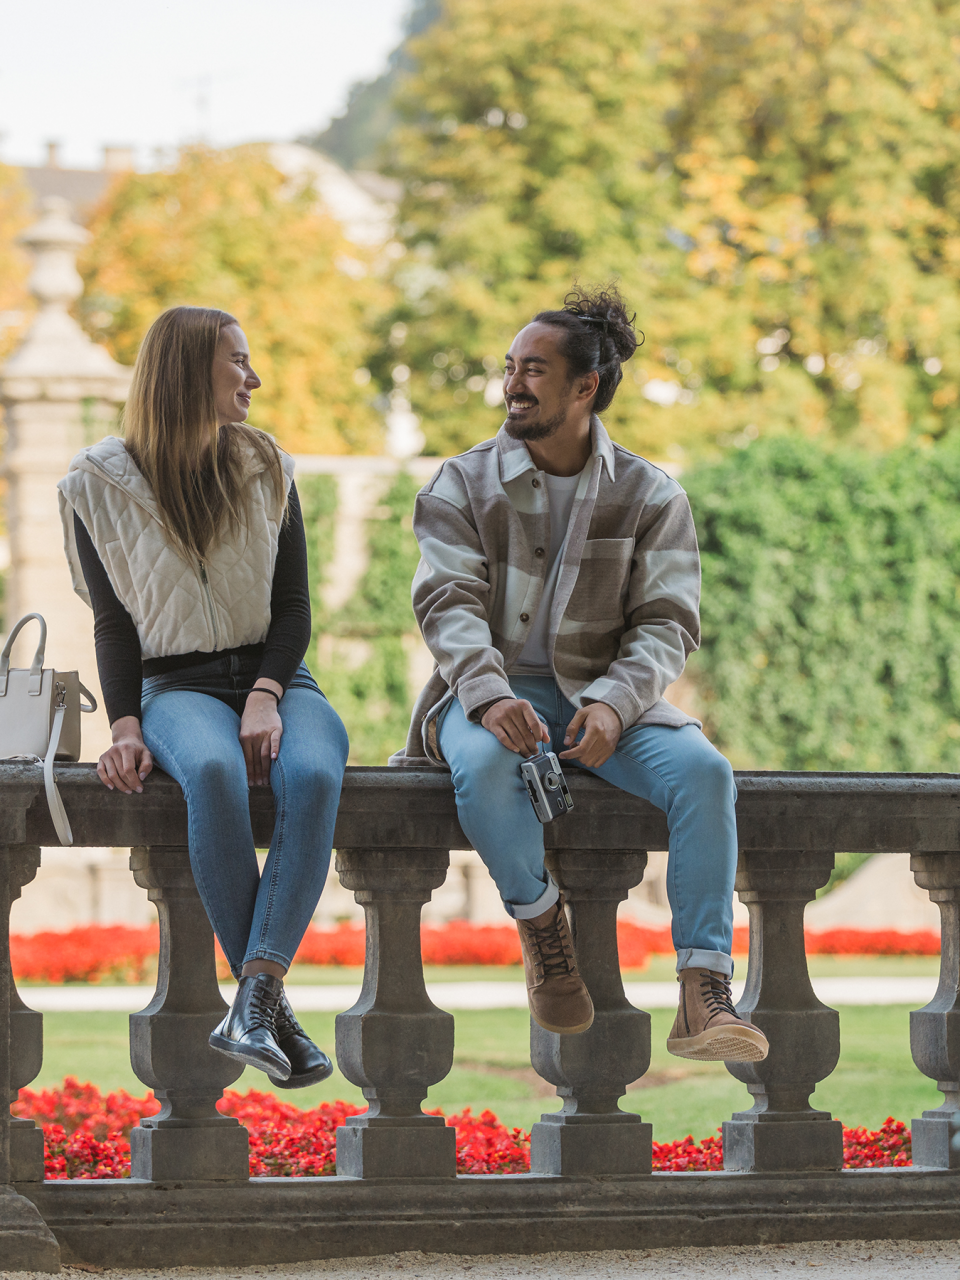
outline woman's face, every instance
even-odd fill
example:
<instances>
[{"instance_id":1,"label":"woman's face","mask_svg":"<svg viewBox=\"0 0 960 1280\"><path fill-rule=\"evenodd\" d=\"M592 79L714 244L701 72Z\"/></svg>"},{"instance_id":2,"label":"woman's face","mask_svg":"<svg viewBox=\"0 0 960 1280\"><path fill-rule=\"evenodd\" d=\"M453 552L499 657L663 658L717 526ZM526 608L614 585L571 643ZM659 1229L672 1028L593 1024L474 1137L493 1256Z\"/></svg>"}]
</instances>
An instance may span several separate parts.
<instances>
[{"instance_id":1,"label":"woman's face","mask_svg":"<svg viewBox=\"0 0 960 1280\"><path fill-rule=\"evenodd\" d=\"M252 392L261 386L261 381L251 367L248 344L244 334L238 325L226 325L221 331L213 363L212 376L218 425L245 421L248 415Z\"/></svg>"}]
</instances>

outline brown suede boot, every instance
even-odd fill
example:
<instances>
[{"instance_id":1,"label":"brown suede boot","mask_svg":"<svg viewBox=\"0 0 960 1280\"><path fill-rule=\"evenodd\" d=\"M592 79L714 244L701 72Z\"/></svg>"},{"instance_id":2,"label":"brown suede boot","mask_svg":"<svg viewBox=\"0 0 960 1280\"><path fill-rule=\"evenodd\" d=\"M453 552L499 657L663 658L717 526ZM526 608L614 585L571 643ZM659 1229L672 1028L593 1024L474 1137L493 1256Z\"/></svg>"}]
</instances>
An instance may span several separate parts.
<instances>
[{"instance_id":1,"label":"brown suede boot","mask_svg":"<svg viewBox=\"0 0 960 1280\"><path fill-rule=\"evenodd\" d=\"M532 1018L547 1031L563 1034L576 1034L587 1030L594 1021L594 1010L591 998L578 972L572 940L569 931L561 894L557 902L542 914L531 919L517 920L523 955L529 1006Z\"/></svg>"},{"instance_id":2,"label":"brown suede boot","mask_svg":"<svg viewBox=\"0 0 960 1280\"><path fill-rule=\"evenodd\" d=\"M702 1061L759 1061L767 1057L769 1044L761 1031L739 1017L733 1005L730 978L718 972L693 968L683 969L678 977L681 987L678 1013L667 1042L667 1050L675 1056Z\"/></svg>"}]
</instances>

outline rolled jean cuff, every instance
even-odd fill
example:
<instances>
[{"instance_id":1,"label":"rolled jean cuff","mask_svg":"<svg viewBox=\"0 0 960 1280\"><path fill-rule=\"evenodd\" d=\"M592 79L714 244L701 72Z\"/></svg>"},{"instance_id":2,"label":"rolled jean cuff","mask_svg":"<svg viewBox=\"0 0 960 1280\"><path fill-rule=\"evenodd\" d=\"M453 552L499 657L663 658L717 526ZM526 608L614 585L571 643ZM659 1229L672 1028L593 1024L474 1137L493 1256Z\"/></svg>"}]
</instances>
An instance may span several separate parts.
<instances>
[{"instance_id":1,"label":"rolled jean cuff","mask_svg":"<svg viewBox=\"0 0 960 1280\"><path fill-rule=\"evenodd\" d=\"M258 961L266 961L277 964L288 970L292 963L291 959L273 950L258 947L247 953L244 957L242 964Z\"/></svg>"},{"instance_id":2,"label":"rolled jean cuff","mask_svg":"<svg viewBox=\"0 0 960 1280\"><path fill-rule=\"evenodd\" d=\"M517 920L534 918L547 910L557 902L560 891L552 876L547 872L547 884L543 893L535 902L528 904L512 904L504 901L504 906L509 916Z\"/></svg>"},{"instance_id":3,"label":"rolled jean cuff","mask_svg":"<svg viewBox=\"0 0 960 1280\"><path fill-rule=\"evenodd\" d=\"M693 948L681 948L677 954L677 972L690 968L706 969L721 973L728 977L732 977L734 970L734 963L732 957L722 952Z\"/></svg>"}]
</instances>

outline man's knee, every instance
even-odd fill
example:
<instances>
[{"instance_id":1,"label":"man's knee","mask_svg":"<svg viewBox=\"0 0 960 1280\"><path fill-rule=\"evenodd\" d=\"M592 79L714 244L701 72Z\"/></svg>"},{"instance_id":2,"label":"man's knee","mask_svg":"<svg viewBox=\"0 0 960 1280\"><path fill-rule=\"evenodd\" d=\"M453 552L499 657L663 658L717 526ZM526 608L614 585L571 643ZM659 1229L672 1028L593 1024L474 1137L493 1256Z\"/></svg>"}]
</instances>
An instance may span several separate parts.
<instances>
[{"instance_id":1,"label":"man's knee","mask_svg":"<svg viewBox=\"0 0 960 1280\"><path fill-rule=\"evenodd\" d=\"M712 805L735 802L736 792L732 767L725 757L704 739L702 748L689 763L687 773L688 788L700 801Z\"/></svg>"},{"instance_id":2,"label":"man's knee","mask_svg":"<svg viewBox=\"0 0 960 1280\"><path fill-rule=\"evenodd\" d=\"M467 787L481 789L493 798L496 792L492 789L519 778L520 756L502 745L495 736L481 726L477 726L477 731L459 742L456 751L449 760L455 786L459 792Z\"/></svg>"}]
</instances>

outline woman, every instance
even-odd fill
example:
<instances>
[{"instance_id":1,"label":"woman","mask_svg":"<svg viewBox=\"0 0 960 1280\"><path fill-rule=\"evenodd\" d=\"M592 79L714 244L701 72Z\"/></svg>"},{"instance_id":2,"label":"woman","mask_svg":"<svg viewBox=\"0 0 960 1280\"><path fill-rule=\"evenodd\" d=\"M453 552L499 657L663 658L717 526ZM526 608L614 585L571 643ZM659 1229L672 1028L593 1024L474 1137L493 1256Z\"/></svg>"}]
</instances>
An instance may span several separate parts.
<instances>
[{"instance_id":1,"label":"woman","mask_svg":"<svg viewBox=\"0 0 960 1280\"><path fill-rule=\"evenodd\" d=\"M210 1045L240 1062L258 1067L279 1087L299 1088L329 1076L331 1061L302 1031L287 1001L282 981L315 909L327 872L348 744L344 727L302 662L311 632L305 537L291 460L265 434L243 425L260 380L251 367L248 343L236 319L222 311L180 306L161 314L144 338L124 415L125 440L110 437L78 454L58 489L74 588L93 607L98 666L114 744L101 756L97 772L107 788L139 793L155 762L180 783L187 802L191 865L202 901L239 985L231 1010L210 1038ZM249 815L248 787L271 785L277 817L269 854L260 875Z\"/></svg>"}]
</instances>

